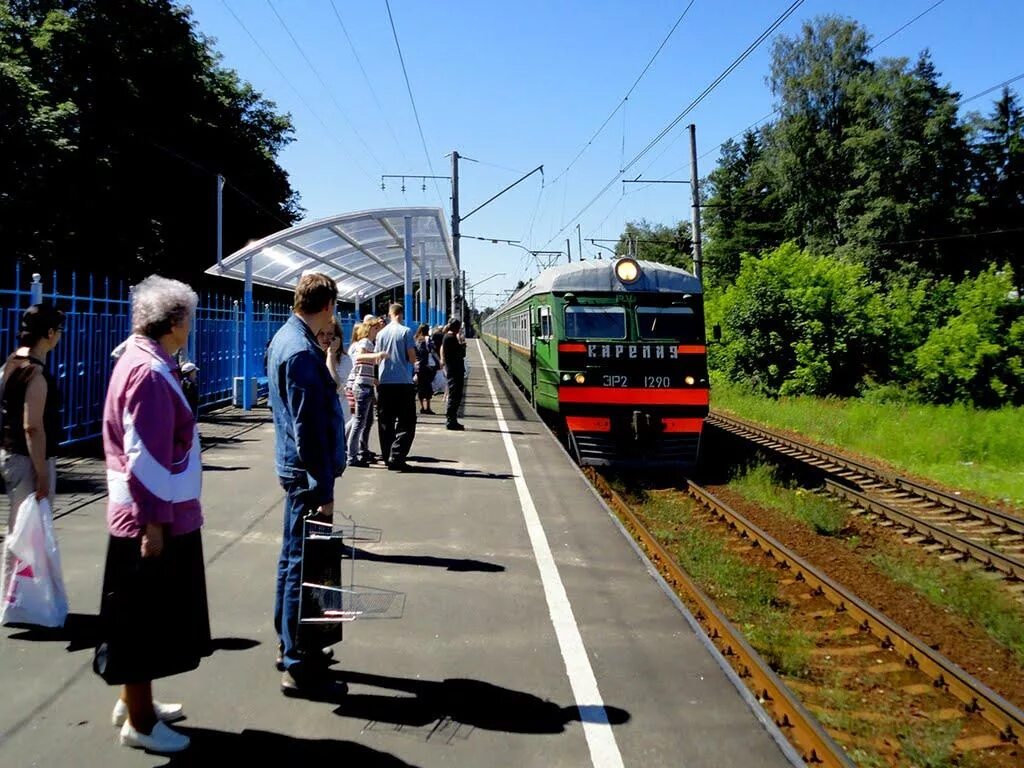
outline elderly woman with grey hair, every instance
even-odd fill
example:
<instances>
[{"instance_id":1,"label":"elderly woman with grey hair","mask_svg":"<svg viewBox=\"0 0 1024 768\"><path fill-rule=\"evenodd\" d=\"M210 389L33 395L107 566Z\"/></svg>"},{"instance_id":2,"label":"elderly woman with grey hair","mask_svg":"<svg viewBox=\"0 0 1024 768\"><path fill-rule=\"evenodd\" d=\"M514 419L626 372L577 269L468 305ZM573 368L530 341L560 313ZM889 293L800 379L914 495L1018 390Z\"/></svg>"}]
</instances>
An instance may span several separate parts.
<instances>
[{"instance_id":1,"label":"elderly woman with grey hair","mask_svg":"<svg viewBox=\"0 0 1024 768\"><path fill-rule=\"evenodd\" d=\"M180 752L189 746L189 738L165 725L184 716L181 705L154 701L151 680L195 669L211 647L201 535L201 465L198 432L192 410L182 390L173 355L187 343L198 298L187 284L152 275L134 288L132 314L133 332L115 366L105 401L103 435L109 496L107 517L110 536L104 575L101 608L103 640L95 655L94 669L106 682L123 686L112 715L113 724L120 727L120 744L159 753Z\"/></svg>"}]
</instances>

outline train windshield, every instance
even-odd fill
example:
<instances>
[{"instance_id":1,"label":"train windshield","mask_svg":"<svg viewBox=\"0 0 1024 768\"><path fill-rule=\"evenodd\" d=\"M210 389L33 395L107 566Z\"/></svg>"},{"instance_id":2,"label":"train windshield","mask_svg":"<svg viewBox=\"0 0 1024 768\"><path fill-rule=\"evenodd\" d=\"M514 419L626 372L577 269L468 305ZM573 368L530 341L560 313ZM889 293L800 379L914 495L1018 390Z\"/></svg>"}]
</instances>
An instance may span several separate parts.
<instances>
[{"instance_id":1,"label":"train windshield","mask_svg":"<svg viewBox=\"0 0 1024 768\"><path fill-rule=\"evenodd\" d=\"M598 339L624 339L626 335L626 316L624 308L617 306L568 306L565 310L566 336L570 338L585 339L593 338Z\"/></svg>"},{"instance_id":2,"label":"train windshield","mask_svg":"<svg viewBox=\"0 0 1024 768\"><path fill-rule=\"evenodd\" d=\"M636 307L636 313L639 336L643 339L666 339L690 341L696 340L702 336L694 309L690 307Z\"/></svg>"}]
</instances>

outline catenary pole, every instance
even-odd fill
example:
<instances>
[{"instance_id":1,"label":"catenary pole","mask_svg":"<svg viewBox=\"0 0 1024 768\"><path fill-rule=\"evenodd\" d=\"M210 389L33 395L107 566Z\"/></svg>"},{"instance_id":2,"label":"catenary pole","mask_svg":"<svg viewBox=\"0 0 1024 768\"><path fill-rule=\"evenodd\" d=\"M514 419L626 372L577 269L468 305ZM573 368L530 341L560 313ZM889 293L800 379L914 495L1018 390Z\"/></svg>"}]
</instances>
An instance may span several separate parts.
<instances>
[{"instance_id":1,"label":"catenary pole","mask_svg":"<svg viewBox=\"0 0 1024 768\"><path fill-rule=\"evenodd\" d=\"M699 280L702 276L702 246L700 220L700 197L698 183L697 154L695 124L688 125L690 137L691 163L692 220L694 274Z\"/></svg>"},{"instance_id":2,"label":"catenary pole","mask_svg":"<svg viewBox=\"0 0 1024 768\"><path fill-rule=\"evenodd\" d=\"M460 290L457 283L461 268L460 251L460 225L459 202L459 153L453 149L452 154L452 211L451 215L452 231L452 239L455 273L452 286L452 308L454 316L460 316L459 308L460 304Z\"/></svg>"}]
</instances>

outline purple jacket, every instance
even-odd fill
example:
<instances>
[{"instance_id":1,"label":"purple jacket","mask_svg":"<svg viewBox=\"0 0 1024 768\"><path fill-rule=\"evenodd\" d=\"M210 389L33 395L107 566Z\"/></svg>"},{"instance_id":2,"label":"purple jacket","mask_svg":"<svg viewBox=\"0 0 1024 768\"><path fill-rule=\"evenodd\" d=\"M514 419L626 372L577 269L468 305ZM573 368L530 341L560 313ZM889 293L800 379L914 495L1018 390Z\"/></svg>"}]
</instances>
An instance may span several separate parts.
<instances>
[{"instance_id":1,"label":"purple jacket","mask_svg":"<svg viewBox=\"0 0 1024 768\"><path fill-rule=\"evenodd\" d=\"M137 537L148 523L167 524L171 536L193 532L203 524L200 502L202 471L198 428L180 384L175 363L153 339L135 334L128 341L125 351L115 366L107 392L103 420L103 437L109 497L107 518L110 534L119 537Z\"/></svg>"}]
</instances>

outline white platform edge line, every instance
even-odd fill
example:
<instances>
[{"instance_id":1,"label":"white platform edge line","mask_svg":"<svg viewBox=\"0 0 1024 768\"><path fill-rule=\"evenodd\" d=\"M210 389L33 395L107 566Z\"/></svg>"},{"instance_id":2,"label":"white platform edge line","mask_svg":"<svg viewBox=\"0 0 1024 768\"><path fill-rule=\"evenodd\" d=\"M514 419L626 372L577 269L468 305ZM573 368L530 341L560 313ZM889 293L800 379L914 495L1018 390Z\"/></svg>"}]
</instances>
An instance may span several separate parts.
<instances>
[{"instance_id":1,"label":"white platform edge line","mask_svg":"<svg viewBox=\"0 0 1024 768\"><path fill-rule=\"evenodd\" d=\"M618 517L587 479L565 448L543 420L538 420L545 432L563 453L581 480L612 521L645 566L650 575L681 614L757 719L765 729L794 768L803 768L807 765L796 749L789 741L768 713L706 634L697 620L662 576L643 550L622 524ZM483 366L486 373L486 358Z\"/></svg>"},{"instance_id":2,"label":"white platform edge line","mask_svg":"<svg viewBox=\"0 0 1024 768\"><path fill-rule=\"evenodd\" d=\"M593 766L597 768L623 768L623 762L614 733L608 719L593 670L547 538L523 474L521 465L506 422L478 339L477 349L506 452L509 459L527 530L536 560L556 637L576 704L581 711L587 707L582 723ZM592 722L587 719L603 717L603 721Z\"/></svg>"}]
</instances>

